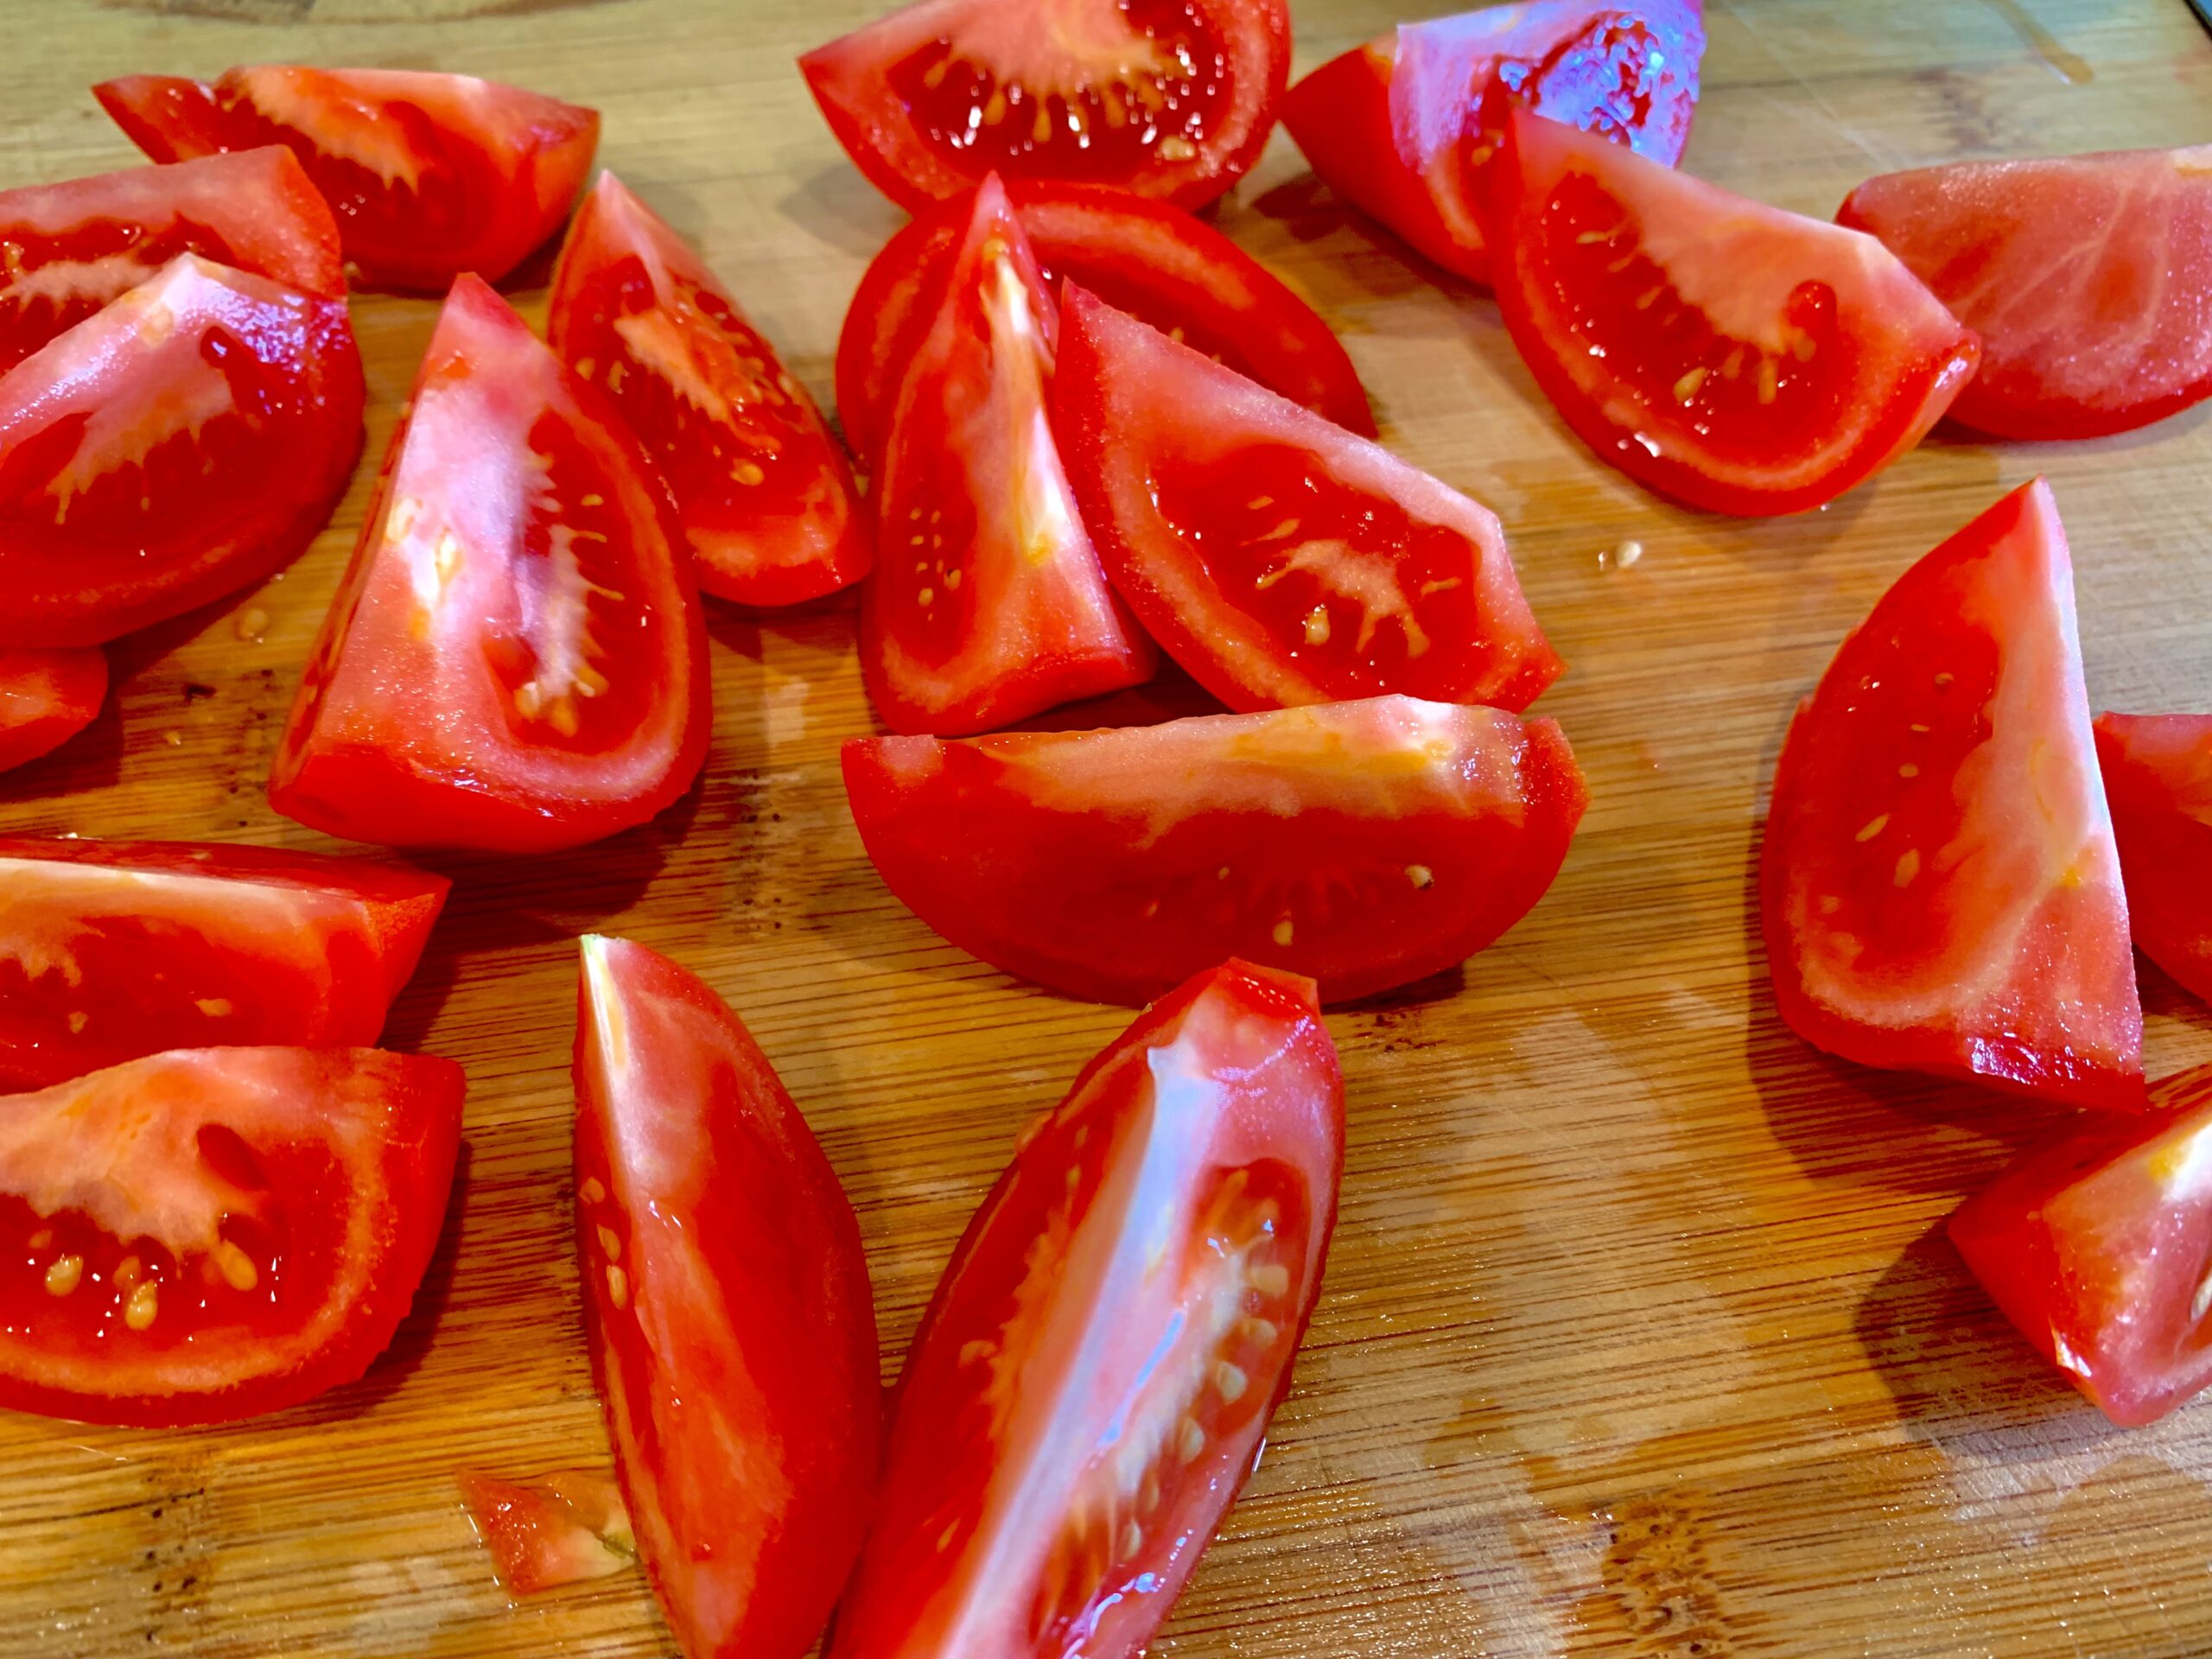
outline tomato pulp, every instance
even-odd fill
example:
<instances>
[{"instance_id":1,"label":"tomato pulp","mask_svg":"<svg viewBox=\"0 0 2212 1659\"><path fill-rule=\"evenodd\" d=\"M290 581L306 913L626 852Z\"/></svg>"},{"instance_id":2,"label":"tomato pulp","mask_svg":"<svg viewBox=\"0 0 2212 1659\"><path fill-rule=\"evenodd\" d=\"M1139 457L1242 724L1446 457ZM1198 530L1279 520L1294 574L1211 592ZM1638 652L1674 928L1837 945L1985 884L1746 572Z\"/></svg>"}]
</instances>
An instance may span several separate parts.
<instances>
[{"instance_id":1,"label":"tomato pulp","mask_svg":"<svg viewBox=\"0 0 2212 1659\"><path fill-rule=\"evenodd\" d=\"M0 772L46 755L89 725L97 716L105 700L109 677L106 657L99 649L20 650L0 648Z\"/></svg>"}]
</instances>

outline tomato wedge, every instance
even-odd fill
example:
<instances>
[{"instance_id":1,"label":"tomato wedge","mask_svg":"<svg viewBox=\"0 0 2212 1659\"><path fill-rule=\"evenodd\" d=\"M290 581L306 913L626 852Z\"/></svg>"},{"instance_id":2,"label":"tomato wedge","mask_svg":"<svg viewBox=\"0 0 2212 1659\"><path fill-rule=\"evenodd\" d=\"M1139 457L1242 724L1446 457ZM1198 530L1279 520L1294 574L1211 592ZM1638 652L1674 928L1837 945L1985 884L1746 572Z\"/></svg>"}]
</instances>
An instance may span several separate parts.
<instances>
[{"instance_id":1,"label":"tomato wedge","mask_svg":"<svg viewBox=\"0 0 2212 1659\"><path fill-rule=\"evenodd\" d=\"M1518 104L1673 166L1688 140L1705 45L1701 0L1637 0L1631 4L1591 3L1591 0L1534 0L1409 23L1328 61L1289 90L1281 119L1317 173L1339 194L1384 224L1434 263L1480 283L1490 277L1484 220L1489 163L1497 149L1508 106Z\"/></svg>"},{"instance_id":2,"label":"tomato wedge","mask_svg":"<svg viewBox=\"0 0 2212 1659\"><path fill-rule=\"evenodd\" d=\"M1073 287L1066 295L1054 413L1070 480L1110 579L1148 632L1198 682L1235 709L1251 709L1402 693L1430 700L1526 707L1562 670L1523 599L1495 514L1425 474Z\"/></svg>"},{"instance_id":3,"label":"tomato wedge","mask_svg":"<svg viewBox=\"0 0 2212 1659\"><path fill-rule=\"evenodd\" d=\"M1155 670L1157 655L1109 589L1068 483L1046 404L1058 321L1018 219L995 178L983 184L928 334L917 348L898 400L875 489L879 557L861 596L861 654L865 682L879 715L897 732L956 734L1000 727L1058 703L1142 683Z\"/></svg>"},{"instance_id":4,"label":"tomato wedge","mask_svg":"<svg viewBox=\"0 0 2212 1659\"><path fill-rule=\"evenodd\" d=\"M1252 1467L1318 1294L1336 1207L1343 1147L1343 1093L1337 1058L1306 981L1234 961L1197 977L1146 1014L1084 1071L1064 1103L1032 1128L955 1251L906 1362L875 1520L830 1647L830 1659L1000 1658L1041 1653L1134 1659L1165 1616Z\"/></svg>"},{"instance_id":5,"label":"tomato wedge","mask_svg":"<svg viewBox=\"0 0 2212 1659\"><path fill-rule=\"evenodd\" d=\"M2133 942L2145 955L2199 998L2212 1001L2212 715L2133 715L2107 713L2094 722L2095 743L2118 848Z\"/></svg>"},{"instance_id":6,"label":"tomato wedge","mask_svg":"<svg viewBox=\"0 0 2212 1659\"><path fill-rule=\"evenodd\" d=\"M867 523L848 467L812 403L699 257L608 171L582 203L563 250L550 311L549 343L567 365L605 391L673 487L701 588L724 599L754 606L785 605L815 598L860 580L872 561Z\"/></svg>"},{"instance_id":7,"label":"tomato wedge","mask_svg":"<svg viewBox=\"0 0 2212 1659\"><path fill-rule=\"evenodd\" d=\"M1031 244L1047 293L1058 293L1065 277L1335 423L1371 438L1376 430L1364 390L1341 343L1304 301L1223 234L1178 208L1106 187L1016 180L1006 181L1008 196ZM931 307L972 216L972 197L963 195L927 213L896 233L868 267L848 310L836 360L839 412L848 438L860 456L878 454L904 371L929 328Z\"/></svg>"},{"instance_id":8,"label":"tomato wedge","mask_svg":"<svg viewBox=\"0 0 2212 1659\"><path fill-rule=\"evenodd\" d=\"M336 214L346 254L367 284L437 292L466 270L496 282L554 234L577 199L597 144L598 112L515 87L461 75L410 71L257 66L228 69L216 82L142 74L107 81L92 88L101 105L147 156L162 163L278 143L289 147Z\"/></svg>"},{"instance_id":9,"label":"tomato wedge","mask_svg":"<svg viewBox=\"0 0 2212 1659\"><path fill-rule=\"evenodd\" d=\"M188 254L0 376L0 646L92 645L177 615L266 576L301 552L326 523L360 448L365 388L345 302L309 295Z\"/></svg>"},{"instance_id":10,"label":"tomato wedge","mask_svg":"<svg viewBox=\"0 0 2212 1659\"><path fill-rule=\"evenodd\" d=\"M309 826L363 841L531 852L582 844L650 819L685 791L703 761L710 715L702 616L671 500L635 442L485 283L463 276L442 311L351 565L323 626L281 743L269 787L273 807Z\"/></svg>"},{"instance_id":11,"label":"tomato wedge","mask_svg":"<svg viewBox=\"0 0 2212 1659\"><path fill-rule=\"evenodd\" d=\"M1287 0L921 0L802 57L798 63L834 134L863 174L888 196L912 212L963 191L990 173L1116 186L1193 208L1217 198L1255 163L1272 130L1291 59Z\"/></svg>"},{"instance_id":12,"label":"tomato wedge","mask_svg":"<svg viewBox=\"0 0 2212 1659\"><path fill-rule=\"evenodd\" d=\"M1814 1045L1860 1063L1958 1076L2082 1105L2136 1109L2143 1105L2141 1023L2119 861L2094 748L2080 658L2068 543L2050 487L2039 479L2004 499L1905 572L1845 643L1792 723L1777 766L1761 867L1765 938L1777 998L1787 1022Z\"/></svg>"},{"instance_id":13,"label":"tomato wedge","mask_svg":"<svg viewBox=\"0 0 2212 1659\"><path fill-rule=\"evenodd\" d=\"M500 1586L515 1594L531 1595L565 1585L610 1576L635 1562L637 1543L616 1483L610 1476L583 1471L557 1471L526 1485L480 1471L462 1471L455 1477L471 1521L492 1557Z\"/></svg>"},{"instance_id":14,"label":"tomato wedge","mask_svg":"<svg viewBox=\"0 0 2212 1659\"><path fill-rule=\"evenodd\" d=\"M692 974L638 944L594 936L583 939L575 1055L577 1221L588 1337L622 1485L647 1569L683 1653L799 1659L818 1637L859 1548L877 1466L881 1412L876 1328L858 1223L832 1168L768 1061L735 1014Z\"/></svg>"},{"instance_id":15,"label":"tomato wedge","mask_svg":"<svg viewBox=\"0 0 2212 1659\"><path fill-rule=\"evenodd\" d=\"M451 884L443 877L394 866L253 847L89 840L0 837L0 1087L37 1087L168 1048L277 1044L362 1047L377 1041L391 1004L412 975Z\"/></svg>"},{"instance_id":16,"label":"tomato wedge","mask_svg":"<svg viewBox=\"0 0 2212 1659\"><path fill-rule=\"evenodd\" d=\"M5 270L0 272L0 371L4 371L153 275L178 254L190 252L311 294L341 299L346 290L337 226L328 207L289 150L270 146L162 167L139 167L57 184L0 193L0 247L7 250Z\"/></svg>"},{"instance_id":17,"label":"tomato wedge","mask_svg":"<svg viewBox=\"0 0 2212 1659\"><path fill-rule=\"evenodd\" d=\"M2134 150L2046 159L1964 162L1887 175L1862 183L1842 205L1838 222L1877 236L1981 338L1981 367L1949 410L1954 420L1990 435L2029 439L2079 439L2136 429L2212 397L2212 143L2190 149Z\"/></svg>"},{"instance_id":18,"label":"tomato wedge","mask_svg":"<svg viewBox=\"0 0 2212 1659\"><path fill-rule=\"evenodd\" d=\"M171 1051L0 1102L0 1406L86 1421L160 1426L229 1421L291 1406L359 1376L389 1343L413 1297L441 1231L458 1144L464 1075L451 1061L364 1049L249 1047Z\"/></svg>"},{"instance_id":19,"label":"tomato wedge","mask_svg":"<svg viewBox=\"0 0 2212 1659\"><path fill-rule=\"evenodd\" d=\"M0 772L46 755L91 723L97 716L105 700L109 677L106 657L99 649L16 650L0 648Z\"/></svg>"},{"instance_id":20,"label":"tomato wedge","mask_svg":"<svg viewBox=\"0 0 2212 1659\"><path fill-rule=\"evenodd\" d=\"M2198 1067L2155 1084L2147 1117L2091 1120L2028 1154L1951 1217L1949 1236L2005 1315L2074 1386L2118 1425L2133 1427L2156 1421L2212 1382L2212 1067Z\"/></svg>"},{"instance_id":21,"label":"tomato wedge","mask_svg":"<svg viewBox=\"0 0 2212 1659\"><path fill-rule=\"evenodd\" d=\"M1192 717L1147 728L991 736L950 743L924 737L849 741L842 753L847 791L865 847L887 886L936 931L997 967L1072 995L1141 1005L1230 954L1316 979L1327 1001L1355 999L1440 971L1486 946L1538 901L1557 873L1587 798L1580 772L1557 724L1493 710L1389 697L1260 714Z\"/></svg>"},{"instance_id":22,"label":"tomato wedge","mask_svg":"<svg viewBox=\"0 0 2212 1659\"><path fill-rule=\"evenodd\" d=\"M1493 277L1503 320L1532 373L1572 429L1603 459L1649 487L1693 506L1748 517L1812 509L1866 479L1918 442L1974 375L1977 341L1897 258L1871 237L1759 204L1679 173L1611 142L1516 108L1509 111L1491 175Z\"/></svg>"}]
</instances>

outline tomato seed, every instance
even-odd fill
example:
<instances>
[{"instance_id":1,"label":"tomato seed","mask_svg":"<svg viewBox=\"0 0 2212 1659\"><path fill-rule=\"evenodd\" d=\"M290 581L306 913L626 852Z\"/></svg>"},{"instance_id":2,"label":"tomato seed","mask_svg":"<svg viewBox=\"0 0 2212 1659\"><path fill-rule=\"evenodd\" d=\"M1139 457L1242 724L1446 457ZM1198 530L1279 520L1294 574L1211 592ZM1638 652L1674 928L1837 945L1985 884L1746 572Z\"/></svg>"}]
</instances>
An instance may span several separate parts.
<instances>
[{"instance_id":1,"label":"tomato seed","mask_svg":"<svg viewBox=\"0 0 2212 1659\"><path fill-rule=\"evenodd\" d=\"M58 1297L67 1296L77 1287L82 1278L85 1264L82 1255L71 1254L58 1257L48 1268L45 1274L45 1287L49 1294Z\"/></svg>"},{"instance_id":2,"label":"tomato seed","mask_svg":"<svg viewBox=\"0 0 2212 1659\"><path fill-rule=\"evenodd\" d=\"M1216 1363L1212 1376L1213 1385L1224 1402L1233 1403L1243 1396L1249 1386L1249 1377L1243 1369L1227 1360Z\"/></svg>"},{"instance_id":3,"label":"tomato seed","mask_svg":"<svg viewBox=\"0 0 2212 1659\"><path fill-rule=\"evenodd\" d=\"M1286 1295L1289 1288L1290 1278L1287 1268L1277 1262L1255 1265L1248 1271L1247 1279L1252 1287L1264 1296L1277 1298Z\"/></svg>"},{"instance_id":4,"label":"tomato seed","mask_svg":"<svg viewBox=\"0 0 2212 1659\"><path fill-rule=\"evenodd\" d=\"M155 1281L148 1280L140 1283L131 1293L124 1311L124 1322L130 1330L143 1332L151 1325L158 1313L158 1285Z\"/></svg>"},{"instance_id":5,"label":"tomato seed","mask_svg":"<svg viewBox=\"0 0 2212 1659\"><path fill-rule=\"evenodd\" d=\"M259 1271L247 1253L232 1241L219 1239L212 1253L214 1262L224 1279L233 1289L242 1293L251 1292L257 1287Z\"/></svg>"}]
</instances>

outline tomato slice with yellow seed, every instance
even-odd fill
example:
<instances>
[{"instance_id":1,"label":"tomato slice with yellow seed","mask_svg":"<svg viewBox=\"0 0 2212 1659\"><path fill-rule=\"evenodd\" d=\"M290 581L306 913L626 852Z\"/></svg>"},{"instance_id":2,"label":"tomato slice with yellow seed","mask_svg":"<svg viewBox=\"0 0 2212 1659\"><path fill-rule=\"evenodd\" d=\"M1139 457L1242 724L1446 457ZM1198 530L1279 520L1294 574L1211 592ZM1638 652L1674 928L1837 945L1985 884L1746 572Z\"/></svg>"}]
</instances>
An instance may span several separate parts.
<instances>
[{"instance_id":1,"label":"tomato slice with yellow seed","mask_svg":"<svg viewBox=\"0 0 2212 1659\"><path fill-rule=\"evenodd\" d=\"M2212 1002L2212 714L2134 715L2108 713L2096 718L2094 731L2101 777L2107 795L2126 888L2132 938L2141 952L2199 998Z\"/></svg>"},{"instance_id":2,"label":"tomato slice with yellow seed","mask_svg":"<svg viewBox=\"0 0 2212 1659\"><path fill-rule=\"evenodd\" d=\"M105 654L98 648L22 650L0 648L0 772L46 755L86 728L96 718L105 698L109 676Z\"/></svg>"},{"instance_id":3,"label":"tomato slice with yellow seed","mask_svg":"<svg viewBox=\"0 0 2212 1659\"><path fill-rule=\"evenodd\" d=\"M836 138L874 184L910 211L960 193L990 174L1116 186L1194 208L1219 196L1255 162L1271 130L1289 67L1291 28L1285 0L922 0L806 55L799 64Z\"/></svg>"},{"instance_id":4,"label":"tomato slice with yellow seed","mask_svg":"<svg viewBox=\"0 0 2212 1659\"><path fill-rule=\"evenodd\" d=\"M895 1407L882 1485L861 1562L839 1611L830 1659L1024 1659L1039 1653L1132 1659L1151 1638L1250 1471L1317 1296L1335 1214L1343 1153L1343 1095L1338 1059L1306 980L1233 961L1198 976L1152 1008L1086 1067L1063 1103L1029 1129L955 1252L909 1352Z\"/></svg>"},{"instance_id":5,"label":"tomato slice with yellow seed","mask_svg":"<svg viewBox=\"0 0 2212 1659\"><path fill-rule=\"evenodd\" d=\"M281 812L330 833L393 845L444 845L526 852L580 844L649 820L689 787L704 757L709 709L702 616L672 500L636 442L486 284L464 276L442 311L355 554L315 648L271 771L270 801Z\"/></svg>"},{"instance_id":6,"label":"tomato slice with yellow seed","mask_svg":"<svg viewBox=\"0 0 2212 1659\"><path fill-rule=\"evenodd\" d=\"M0 1102L0 1406L91 1421L158 1426L229 1421L296 1404L359 1376L388 1344L408 1308L439 1236L457 1150L464 1082L460 1066L439 1058L345 1048L245 1047L171 1051Z\"/></svg>"}]
</instances>

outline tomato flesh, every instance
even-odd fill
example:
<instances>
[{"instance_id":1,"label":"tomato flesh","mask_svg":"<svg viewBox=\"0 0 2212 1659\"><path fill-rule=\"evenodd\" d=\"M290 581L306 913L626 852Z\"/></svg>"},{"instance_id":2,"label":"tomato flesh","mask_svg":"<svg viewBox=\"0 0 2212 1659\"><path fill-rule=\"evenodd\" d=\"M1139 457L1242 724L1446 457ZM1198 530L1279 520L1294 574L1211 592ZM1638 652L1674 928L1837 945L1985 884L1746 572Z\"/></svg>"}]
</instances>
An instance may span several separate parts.
<instances>
[{"instance_id":1,"label":"tomato flesh","mask_svg":"<svg viewBox=\"0 0 2212 1659\"><path fill-rule=\"evenodd\" d=\"M531 1484L518 1483L479 1471L463 1471L455 1475L471 1521L492 1557L499 1583L513 1594L531 1595L566 1585L606 1577L625 1569L636 1560L636 1541L615 1481L607 1475L584 1471L557 1471Z\"/></svg>"},{"instance_id":2,"label":"tomato flesh","mask_svg":"<svg viewBox=\"0 0 2212 1659\"><path fill-rule=\"evenodd\" d=\"M109 677L106 657L99 649L18 650L0 648L0 772L46 755L89 725L97 716L105 700Z\"/></svg>"},{"instance_id":3,"label":"tomato flesh","mask_svg":"<svg viewBox=\"0 0 2212 1659\"><path fill-rule=\"evenodd\" d=\"M1761 869L1765 938L1778 1004L1789 1024L1815 1045L1863 1064L1950 1074L2082 1105L2140 1109L2142 1028L2119 861L2093 744L2077 642L2069 548L2050 490L2040 479L2008 496L1904 573L1842 647L1792 724L1777 766Z\"/></svg>"},{"instance_id":4,"label":"tomato flesh","mask_svg":"<svg viewBox=\"0 0 2212 1659\"><path fill-rule=\"evenodd\" d=\"M456 1153L464 1077L451 1061L362 1049L264 1047L171 1051L0 1102L0 1406L96 1422L164 1425L229 1421L296 1403L359 1376L387 1344L408 1307L439 1235Z\"/></svg>"},{"instance_id":5,"label":"tomato flesh","mask_svg":"<svg viewBox=\"0 0 2212 1659\"><path fill-rule=\"evenodd\" d=\"M2126 890L2133 939L2141 952L2199 998L2212 1001L2212 715L2132 715L2107 713L2098 717L2094 728L2101 776L2108 800Z\"/></svg>"},{"instance_id":6,"label":"tomato flesh","mask_svg":"<svg viewBox=\"0 0 2212 1659\"><path fill-rule=\"evenodd\" d=\"M94 94L130 138L157 162L277 144L290 148L335 214L346 253L366 283L406 289L439 291L466 270L496 282L556 232L581 190L597 143L598 113L528 91L464 76L423 72L260 66L229 69L213 84L175 77L133 75L96 86Z\"/></svg>"},{"instance_id":7,"label":"tomato flesh","mask_svg":"<svg viewBox=\"0 0 2212 1659\"><path fill-rule=\"evenodd\" d=\"M1903 264L1871 237L1758 204L1682 175L1607 140L1514 108L1491 171L1496 285L1502 313L1522 359L1567 423L1602 459L1650 487L1693 506L1749 517L1805 511L1863 481L1920 441L1974 372L1976 340Z\"/></svg>"},{"instance_id":8,"label":"tomato flesh","mask_svg":"<svg viewBox=\"0 0 2212 1659\"><path fill-rule=\"evenodd\" d=\"M1290 21L1280 0L922 0L801 58L800 66L838 141L876 186L911 211L960 193L990 174L1116 186L1194 208L1220 195L1255 162L1271 129L1288 72Z\"/></svg>"}]
</instances>

